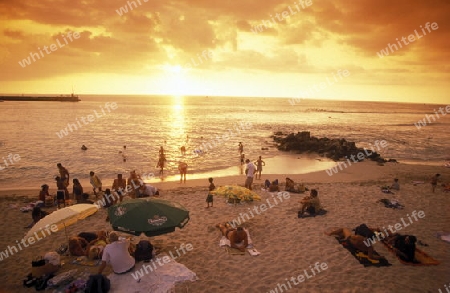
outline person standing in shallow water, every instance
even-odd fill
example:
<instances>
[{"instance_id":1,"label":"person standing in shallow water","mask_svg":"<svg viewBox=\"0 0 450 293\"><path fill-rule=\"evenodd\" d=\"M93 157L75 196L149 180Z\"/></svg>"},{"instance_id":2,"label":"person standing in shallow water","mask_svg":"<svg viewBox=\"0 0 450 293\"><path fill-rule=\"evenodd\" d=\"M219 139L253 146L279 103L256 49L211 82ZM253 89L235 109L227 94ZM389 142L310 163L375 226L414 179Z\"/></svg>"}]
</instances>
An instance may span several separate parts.
<instances>
[{"instance_id":1,"label":"person standing in shallow water","mask_svg":"<svg viewBox=\"0 0 450 293\"><path fill-rule=\"evenodd\" d=\"M239 153L242 154L244 150L243 151L243 146L242 142L239 142L238 149Z\"/></svg>"},{"instance_id":2,"label":"person standing in shallow water","mask_svg":"<svg viewBox=\"0 0 450 293\"><path fill-rule=\"evenodd\" d=\"M262 166L265 166L265 162L262 159L260 155L257 161L255 161L255 163L257 167L256 172L256 176L255 176L257 180L259 179L260 180L261 178ZM258 174L259 174L259 178L258 179Z\"/></svg>"},{"instance_id":3,"label":"person standing in shallow water","mask_svg":"<svg viewBox=\"0 0 450 293\"><path fill-rule=\"evenodd\" d=\"M182 183L183 182L183 178L184 176L184 183L186 183L186 177L188 166L188 164L184 162L179 162L178 171L179 169L180 175L180 183Z\"/></svg>"}]
</instances>

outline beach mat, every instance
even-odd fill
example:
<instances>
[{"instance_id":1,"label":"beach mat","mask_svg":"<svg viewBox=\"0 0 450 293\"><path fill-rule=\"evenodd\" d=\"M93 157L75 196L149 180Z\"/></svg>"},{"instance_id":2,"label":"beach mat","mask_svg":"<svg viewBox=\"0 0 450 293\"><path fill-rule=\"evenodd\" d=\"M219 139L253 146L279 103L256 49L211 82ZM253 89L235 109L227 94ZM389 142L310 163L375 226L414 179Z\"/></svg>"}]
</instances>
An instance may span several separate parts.
<instances>
[{"instance_id":1,"label":"beach mat","mask_svg":"<svg viewBox=\"0 0 450 293\"><path fill-rule=\"evenodd\" d=\"M227 246L226 245L226 250L228 254L233 255L244 255L247 253L244 251L242 251L238 249Z\"/></svg>"},{"instance_id":2,"label":"beach mat","mask_svg":"<svg viewBox=\"0 0 450 293\"><path fill-rule=\"evenodd\" d=\"M364 267L372 266L379 267L386 266L390 266L393 265L389 263L388 260L384 259L375 260L368 257L368 255L346 244L346 242L336 237L336 240L354 256ZM379 256L379 255L375 250L374 253L375 255Z\"/></svg>"},{"instance_id":3,"label":"beach mat","mask_svg":"<svg viewBox=\"0 0 450 293\"><path fill-rule=\"evenodd\" d=\"M311 214L305 211L306 212L302 215L301 216L301 211L298 212L298 218L303 218L319 216L326 215L328 211L323 209L318 212L314 214Z\"/></svg>"},{"instance_id":4,"label":"beach mat","mask_svg":"<svg viewBox=\"0 0 450 293\"><path fill-rule=\"evenodd\" d=\"M385 241L381 241L388 249L391 253L393 253L402 264L416 266L424 266L437 265L441 263L437 260L433 258L423 251L416 247L415 254L415 258L417 262L408 262L404 260L395 253L392 246Z\"/></svg>"},{"instance_id":5,"label":"beach mat","mask_svg":"<svg viewBox=\"0 0 450 293\"><path fill-rule=\"evenodd\" d=\"M84 266L89 266L94 267L92 266L97 266L101 263L101 259L93 260L91 260L85 257L80 257L72 261L72 264Z\"/></svg>"},{"instance_id":6,"label":"beach mat","mask_svg":"<svg viewBox=\"0 0 450 293\"><path fill-rule=\"evenodd\" d=\"M405 207L397 201L395 200L391 200L383 198L383 199L378 200L377 202L383 203L386 208L401 209L402 209Z\"/></svg>"}]
</instances>

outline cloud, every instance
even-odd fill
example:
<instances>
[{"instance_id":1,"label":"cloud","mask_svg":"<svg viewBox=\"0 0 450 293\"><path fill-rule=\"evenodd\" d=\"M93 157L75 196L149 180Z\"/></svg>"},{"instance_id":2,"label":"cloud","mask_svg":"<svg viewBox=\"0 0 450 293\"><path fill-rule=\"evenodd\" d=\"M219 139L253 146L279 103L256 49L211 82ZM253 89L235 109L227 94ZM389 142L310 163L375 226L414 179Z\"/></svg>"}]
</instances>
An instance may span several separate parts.
<instances>
[{"instance_id":1,"label":"cloud","mask_svg":"<svg viewBox=\"0 0 450 293\"><path fill-rule=\"evenodd\" d=\"M146 0L114 0L58 1L44 0L37 2L18 0L0 2L0 12L4 17L0 24L4 28L0 33L0 62L5 69L0 74L0 81L24 81L78 74L114 74L141 75L154 74L164 65L183 66L205 50L213 52L213 58L195 69L213 70L225 72L231 70L257 71L276 74L321 73L326 74L340 68L355 68L352 77L355 81L360 72L359 83L371 70L379 83L388 82L389 77L382 77L383 71L386 76L398 74L404 75L398 80L407 80L407 74L425 72L448 74L450 69L442 60L449 60L450 34L450 2L443 0L420 1L416 0L381 1L362 0L350 2L346 0L312 1L312 5L276 23L258 34L252 33L254 26L292 8L299 1L259 0L226 1L218 0L170 0L166 1ZM438 30L380 60L376 53L403 36L407 36L428 22L436 22L440 26ZM44 46L52 44L67 31L80 31L81 38L58 50L25 68L21 68L18 62ZM117 10L128 5L130 11L119 16ZM131 11L129 3L136 3ZM373 83L374 79L367 79L367 83Z\"/></svg>"}]
</instances>

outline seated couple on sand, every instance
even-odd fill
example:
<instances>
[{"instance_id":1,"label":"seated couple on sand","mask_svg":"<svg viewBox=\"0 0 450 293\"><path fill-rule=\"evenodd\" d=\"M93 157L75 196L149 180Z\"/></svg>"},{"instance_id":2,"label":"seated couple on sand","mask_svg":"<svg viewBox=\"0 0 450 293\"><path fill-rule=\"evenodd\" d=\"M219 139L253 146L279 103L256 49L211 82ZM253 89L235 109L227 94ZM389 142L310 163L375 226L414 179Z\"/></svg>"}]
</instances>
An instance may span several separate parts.
<instances>
[{"instance_id":1,"label":"seated couple on sand","mask_svg":"<svg viewBox=\"0 0 450 293\"><path fill-rule=\"evenodd\" d=\"M83 232L69 239L69 252L74 256L86 256L90 259L101 259L103 251L108 242L107 241L107 235L106 231L99 231L97 232Z\"/></svg>"},{"instance_id":2,"label":"seated couple on sand","mask_svg":"<svg viewBox=\"0 0 450 293\"><path fill-rule=\"evenodd\" d=\"M230 225L227 223L223 224L221 223L215 226L221 230L222 235L226 237L230 242L230 247L235 248L239 250L244 252L246 249L248 245L248 236L244 229L241 227L234 228Z\"/></svg>"}]
</instances>

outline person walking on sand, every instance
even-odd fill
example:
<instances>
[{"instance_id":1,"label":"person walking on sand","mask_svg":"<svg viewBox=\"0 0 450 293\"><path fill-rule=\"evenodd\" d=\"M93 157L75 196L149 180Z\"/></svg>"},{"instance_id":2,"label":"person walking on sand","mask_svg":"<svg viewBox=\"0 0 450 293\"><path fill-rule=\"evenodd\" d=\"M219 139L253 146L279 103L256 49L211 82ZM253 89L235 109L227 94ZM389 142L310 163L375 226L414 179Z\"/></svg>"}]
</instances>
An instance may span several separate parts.
<instances>
[{"instance_id":1,"label":"person walking on sand","mask_svg":"<svg viewBox=\"0 0 450 293\"><path fill-rule=\"evenodd\" d=\"M215 189L215 186L213 182L213 178L211 176L208 180L210 184L209 187L209 192L206 199L207 204L207 208L209 208L209 204L211 203L211 207L213 207L213 196L211 192L212 191Z\"/></svg>"},{"instance_id":2,"label":"person walking on sand","mask_svg":"<svg viewBox=\"0 0 450 293\"><path fill-rule=\"evenodd\" d=\"M180 183L182 183L183 182L183 178L184 176L184 183L186 183L186 177L188 166L188 164L184 162L179 162L178 169L180 173Z\"/></svg>"},{"instance_id":3,"label":"person walking on sand","mask_svg":"<svg viewBox=\"0 0 450 293\"><path fill-rule=\"evenodd\" d=\"M90 171L90 182L93 187L93 191L95 196L97 196L96 190L97 188L100 193L102 190L102 183L99 177L92 171Z\"/></svg>"},{"instance_id":4,"label":"person walking on sand","mask_svg":"<svg viewBox=\"0 0 450 293\"><path fill-rule=\"evenodd\" d=\"M261 178L262 166L265 166L265 162L262 159L260 155L257 161L255 161L256 167L257 165L256 172L256 176L255 176L257 180L260 180ZM258 175L259 173L259 177L258 179Z\"/></svg>"},{"instance_id":5,"label":"person walking on sand","mask_svg":"<svg viewBox=\"0 0 450 293\"><path fill-rule=\"evenodd\" d=\"M435 174L431 179L432 191L434 194L437 185L438 183L438 179L440 176L439 172L438 174Z\"/></svg>"},{"instance_id":6,"label":"person walking on sand","mask_svg":"<svg viewBox=\"0 0 450 293\"><path fill-rule=\"evenodd\" d=\"M253 178L255 171L256 173L255 166L249 159L246 159L247 166L245 172L246 176L245 187L249 189L250 190L252 190Z\"/></svg>"}]
</instances>

